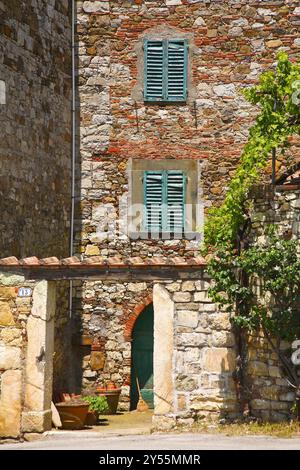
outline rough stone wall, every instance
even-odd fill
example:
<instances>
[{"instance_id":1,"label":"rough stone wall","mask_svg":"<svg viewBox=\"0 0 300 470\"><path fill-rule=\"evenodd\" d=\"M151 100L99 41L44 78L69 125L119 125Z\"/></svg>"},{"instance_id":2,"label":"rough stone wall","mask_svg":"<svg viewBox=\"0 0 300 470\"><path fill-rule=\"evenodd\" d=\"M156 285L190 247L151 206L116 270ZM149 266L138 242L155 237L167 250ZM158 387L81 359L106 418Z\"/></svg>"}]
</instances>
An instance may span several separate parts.
<instances>
[{"instance_id":1,"label":"rough stone wall","mask_svg":"<svg viewBox=\"0 0 300 470\"><path fill-rule=\"evenodd\" d=\"M111 283L99 281L86 281L80 289L74 281L74 288L77 296L74 300L74 322L73 331L74 355L73 364L77 364L77 368L74 372L78 392L83 388L92 388L97 379L104 383L112 380L118 386L122 386L122 392L120 403L120 409L129 409L130 403L130 395L131 353L130 332L136 318L146 304L147 299L152 296L152 284L142 282L122 283Z\"/></svg>"},{"instance_id":2,"label":"rough stone wall","mask_svg":"<svg viewBox=\"0 0 300 470\"><path fill-rule=\"evenodd\" d=\"M39 433L51 429L51 412L50 407L52 396L54 329L54 319L56 303L55 283L28 281L22 276L11 273L0 273L0 438L18 438L25 434L32 433ZM18 292L20 287L30 289L30 295L22 298Z\"/></svg>"},{"instance_id":3,"label":"rough stone wall","mask_svg":"<svg viewBox=\"0 0 300 470\"><path fill-rule=\"evenodd\" d=\"M178 252L193 255L193 248L183 240L176 243L136 240L130 243L126 236L119 235L108 241L105 233L97 234L99 223L103 217L98 208L105 203L116 207L118 220L121 216L118 207L119 197L130 198L130 159L195 159L200 163L202 180L199 197L207 207L223 199L230 178L236 165L255 113L239 93L239 89L256 83L260 73L274 64L277 52L282 49L287 51L292 59L299 53L299 1L283 1L225 0L219 1L160 0L152 1L143 0L129 1L108 0L99 2L83 1L78 2L77 30L78 40L78 96L80 104L80 158L78 162L76 252L88 255L143 254L163 253L168 256ZM142 42L144 37L145 36L185 35L189 41L189 96L186 104L144 104L142 97L143 74L141 69L143 57ZM295 149L292 154L297 157Z\"/></svg>"},{"instance_id":4,"label":"rough stone wall","mask_svg":"<svg viewBox=\"0 0 300 470\"><path fill-rule=\"evenodd\" d=\"M254 239L258 240L263 237L266 226L272 224L278 227L279 233L286 235L284 236L300 239L300 187L295 186L291 188L289 185L278 187L274 189L269 185L260 185L255 188L253 193L254 203L253 212L251 216Z\"/></svg>"},{"instance_id":5,"label":"rough stone wall","mask_svg":"<svg viewBox=\"0 0 300 470\"><path fill-rule=\"evenodd\" d=\"M19 286L24 286L24 279L20 276L8 276L0 274L0 382L1 386L0 397L0 437L10 437L14 438L20 436L21 424L21 416L23 385L23 377L25 364L26 344L26 331L27 319L32 307L32 298L18 298L16 293L15 288ZM25 285L32 288L35 283L25 283Z\"/></svg>"},{"instance_id":6,"label":"rough stone wall","mask_svg":"<svg viewBox=\"0 0 300 470\"><path fill-rule=\"evenodd\" d=\"M28 0L24 2L16 0L5 0L0 2L0 87L2 91L0 101L0 256L64 256L68 256L70 194L71 180L70 174L71 150L71 36L70 9L68 0Z\"/></svg>"},{"instance_id":7,"label":"rough stone wall","mask_svg":"<svg viewBox=\"0 0 300 470\"><path fill-rule=\"evenodd\" d=\"M206 418L210 419L219 418L232 418L237 416L239 411L233 374L236 364L235 341L229 320L229 314L218 310L208 297L207 290L210 284L206 274L201 272L196 281L177 281L165 284L175 307L174 324L174 371L174 407L173 412L164 417L155 416L154 425L161 427L172 426L176 424L191 424L196 421Z\"/></svg>"},{"instance_id":8,"label":"rough stone wall","mask_svg":"<svg viewBox=\"0 0 300 470\"><path fill-rule=\"evenodd\" d=\"M250 405L252 414L265 420L281 421L291 416L291 408L296 398L293 389L287 384L276 356L261 333L256 336L249 338L248 353L248 384L251 397ZM300 188L296 186L282 186L274 189L271 185L261 186L256 187L253 193L254 203L253 210L251 215L253 239L259 241L265 240L265 228L271 224L277 226L280 233L289 238L300 239ZM283 350L290 351L290 345L284 342L281 346Z\"/></svg>"},{"instance_id":9,"label":"rough stone wall","mask_svg":"<svg viewBox=\"0 0 300 470\"><path fill-rule=\"evenodd\" d=\"M235 390L232 375L235 365L234 341L227 313L218 312L215 305L208 299L207 292L209 281L199 272L200 280L167 282L162 284L167 289L175 307L174 329L163 334L173 336L174 346L173 374L174 382L174 407L170 420L192 420L209 415L231 416L237 412ZM96 380L104 383L111 380L122 387L120 409L129 409L131 362L131 335L136 318L152 300L153 283L134 282L130 283L108 283L87 281L83 287L85 294L83 306L79 301L76 332L81 328L83 341L81 357L83 368L82 387L92 388ZM87 337L92 345L86 346Z\"/></svg>"},{"instance_id":10,"label":"rough stone wall","mask_svg":"<svg viewBox=\"0 0 300 470\"><path fill-rule=\"evenodd\" d=\"M288 419L292 416L292 412L291 408L295 401L295 394L293 389L289 387L281 368L276 354L272 350L262 334L258 334L254 337L250 337L248 343L247 366L247 387L251 397L250 404L251 415L256 417L264 421L283 421ZM283 342L281 346L282 350L290 350L290 345Z\"/></svg>"}]
</instances>

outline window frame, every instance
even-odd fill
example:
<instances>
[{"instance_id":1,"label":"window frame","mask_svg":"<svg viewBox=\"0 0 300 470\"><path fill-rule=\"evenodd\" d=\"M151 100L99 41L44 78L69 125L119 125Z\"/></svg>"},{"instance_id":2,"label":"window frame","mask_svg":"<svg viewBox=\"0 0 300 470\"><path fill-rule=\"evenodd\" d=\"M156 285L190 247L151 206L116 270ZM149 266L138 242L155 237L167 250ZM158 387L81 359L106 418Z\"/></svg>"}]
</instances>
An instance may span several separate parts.
<instances>
[{"instance_id":1,"label":"window frame","mask_svg":"<svg viewBox=\"0 0 300 470\"><path fill-rule=\"evenodd\" d=\"M184 235L186 231L186 194L187 176L185 171L179 170L144 170L143 175L143 217L142 224L143 230L147 233L159 234L164 233L169 233L172 235ZM147 175L152 175L155 174L162 174L162 192L161 227L159 230L155 230L148 225L148 221L147 200L147 187L146 185ZM171 230L171 228L168 224L168 214L167 210L168 204L168 174L182 174L182 197L183 201L182 206L182 225L181 230Z\"/></svg>"},{"instance_id":2,"label":"window frame","mask_svg":"<svg viewBox=\"0 0 300 470\"><path fill-rule=\"evenodd\" d=\"M144 43L143 47L144 51L144 102L149 103L184 103L187 101L188 93L188 53L189 47L188 40L183 38L177 38L173 38L161 39L144 39ZM169 43L173 42L183 42L184 48L184 63L183 92L182 97L175 99L174 97L170 98L168 96L168 78L169 74L168 61L168 55ZM152 97L148 97L148 75L147 62L148 46L149 42L153 42L162 43L163 49L163 65L162 88L162 98Z\"/></svg>"}]
</instances>

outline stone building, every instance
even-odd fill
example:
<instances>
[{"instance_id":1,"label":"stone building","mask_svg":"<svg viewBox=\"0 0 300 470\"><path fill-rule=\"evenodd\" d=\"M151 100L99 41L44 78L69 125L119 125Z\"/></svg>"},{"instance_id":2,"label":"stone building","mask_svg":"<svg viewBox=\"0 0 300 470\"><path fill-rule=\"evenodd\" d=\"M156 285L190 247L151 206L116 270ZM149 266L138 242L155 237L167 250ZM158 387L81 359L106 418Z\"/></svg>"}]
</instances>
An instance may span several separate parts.
<instances>
[{"instance_id":1,"label":"stone building","mask_svg":"<svg viewBox=\"0 0 300 470\"><path fill-rule=\"evenodd\" d=\"M188 260L198 255L205 209L222 200L253 121L253 109L244 99L239 90L257 83L258 75L274 63L278 50L286 50L293 59L299 52L299 39L297 35L300 11L297 2L219 1L164 0L160 1L126 1L78 2L77 15L78 61L78 90L80 129L80 153L78 157L77 206L75 229L75 253L79 258L92 256L124 258L129 256L149 260L159 255L172 262L179 256ZM83 370L76 379L86 388L99 379L102 383L111 380L123 388L121 405L126 410L136 403L134 371L137 367L134 352L139 339L135 337L135 322L138 315L149 314L149 304L153 298L153 286L151 282L108 283L88 280L74 282L73 312L76 332L80 331L92 342L91 353L82 350ZM174 338L178 350L173 377L178 396L174 401L187 411L194 398L189 394L207 397L217 383L230 393L234 388L219 371L207 372L200 359L208 347L208 355L216 348L215 357L227 364L234 346L232 335L220 326L213 328L206 317L215 307L206 302L206 292L191 283L181 285L175 282L165 286L165 295L173 299L177 329ZM174 228L184 232L172 234L172 221L168 211L174 211ZM157 198L166 203L167 209L157 210ZM290 154L299 159L299 152L292 147ZM185 212L181 213L181 196L184 200ZM158 232L148 237L149 227Z\"/></svg>"},{"instance_id":2,"label":"stone building","mask_svg":"<svg viewBox=\"0 0 300 470\"><path fill-rule=\"evenodd\" d=\"M6 150L21 152L11 137L14 130L18 135L28 162L24 170L7 167L6 184L19 199L27 182L32 189L14 212L12 198L6 201L5 213L12 214L2 235L3 255L10 257L1 261L0 294L0 369L2 388L0 399L0 427L2 435L17 437L22 433L46 430L50 425L50 390L77 392L113 381L121 389L120 410L134 409L137 401L136 377L155 415L154 425L170 427L178 423L190 424L200 418L233 418L240 414L235 372L238 351L227 314L212 303L207 294L210 281L205 271L205 261L198 255L206 209L222 201L254 118L253 110L242 97L239 89L256 84L259 74L273 65L279 50L285 50L293 60L299 52L299 1L217 0L97 0L76 2L75 66L76 76L75 180L75 217L72 221L70 190L72 185L70 167L71 155L70 74L70 11L66 2L40 1L35 26L18 27L19 37L12 36L16 26L14 2L0 2L0 12L12 18L0 38L10 46L12 59L0 65L3 69L7 100L11 89L15 111L4 107L5 119L8 123ZM252 338L249 349L249 379L252 389L251 411L258 417L278 420L287 418L293 400L276 361L261 338ZM9 84L19 63L17 58L29 42L34 30L46 52L36 72L38 89L22 87L33 116L20 118L16 87ZM299 189L290 187L294 197L276 194L287 226L298 220L298 209L289 201L299 200ZM26 221L21 244L12 233L19 226L18 209ZM72 257L67 258L69 229L74 224ZM20 286L32 289L32 295L21 299L18 294ZM289 159L299 159L299 152L295 146L289 150ZM10 412L10 391L14 388L14 412ZM28 58L19 74L30 73ZM34 63L37 48L27 53ZM31 155L40 155L40 168ZM26 17L35 19L34 8ZM277 171L285 163L279 160ZM68 302L70 280L72 294Z\"/></svg>"},{"instance_id":3,"label":"stone building","mask_svg":"<svg viewBox=\"0 0 300 470\"><path fill-rule=\"evenodd\" d=\"M69 235L71 180L71 161L70 157L71 141L71 20L67 0L56 1L30 0L23 2L12 0L3 0L0 5L0 178L0 257L14 255L20 257L33 255L42 256L55 254L59 256L67 256L69 252Z\"/></svg>"}]
</instances>

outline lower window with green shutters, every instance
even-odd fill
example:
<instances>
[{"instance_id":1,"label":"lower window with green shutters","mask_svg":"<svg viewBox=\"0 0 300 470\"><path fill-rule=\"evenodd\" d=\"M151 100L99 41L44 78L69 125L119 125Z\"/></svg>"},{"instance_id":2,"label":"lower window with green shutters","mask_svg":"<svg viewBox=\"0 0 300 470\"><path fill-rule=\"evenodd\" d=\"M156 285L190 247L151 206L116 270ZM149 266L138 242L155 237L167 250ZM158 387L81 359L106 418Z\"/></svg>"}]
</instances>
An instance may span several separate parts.
<instances>
[{"instance_id":1,"label":"lower window with green shutters","mask_svg":"<svg viewBox=\"0 0 300 470\"><path fill-rule=\"evenodd\" d=\"M158 171L144 171L144 229L149 233L156 233L169 232L170 234L183 235L185 230L185 211L186 177L185 172L174 170L162 170Z\"/></svg>"}]
</instances>

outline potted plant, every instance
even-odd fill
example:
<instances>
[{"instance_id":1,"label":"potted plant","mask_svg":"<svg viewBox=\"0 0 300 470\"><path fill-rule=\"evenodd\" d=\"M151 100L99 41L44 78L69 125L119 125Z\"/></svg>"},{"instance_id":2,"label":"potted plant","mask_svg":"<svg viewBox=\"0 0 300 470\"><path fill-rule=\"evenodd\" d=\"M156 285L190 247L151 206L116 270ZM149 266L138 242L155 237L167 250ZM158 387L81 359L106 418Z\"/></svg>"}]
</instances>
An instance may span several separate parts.
<instances>
[{"instance_id":1,"label":"potted plant","mask_svg":"<svg viewBox=\"0 0 300 470\"><path fill-rule=\"evenodd\" d=\"M106 414L116 414L120 395L121 391L121 388L117 388L115 384L113 382L109 382L109 383L103 386L96 389L96 392L99 397L105 397L107 401L108 409L105 413Z\"/></svg>"},{"instance_id":2,"label":"potted plant","mask_svg":"<svg viewBox=\"0 0 300 470\"><path fill-rule=\"evenodd\" d=\"M55 404L60 417L63 429L80 429L84 428L85 423L89 408L89 404L80 398L71 398L70 400L58 403Z\"/></svg>"},{"instance_id":3,"label":"potted plant","mask_svg":"<svg viewBox=\"0 0 300 470\"><path fill-rule=\"evenodd\" d=\"M97 422L100 414L103 414L109 410L109 409L106 398L107 397L91 395L83 397L83 401L89 404L89 410L86 419L85 424L88 425L95 425Z\"/></svg>"}]
</instances>

